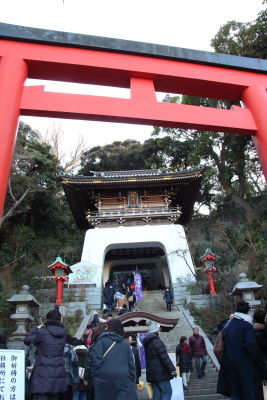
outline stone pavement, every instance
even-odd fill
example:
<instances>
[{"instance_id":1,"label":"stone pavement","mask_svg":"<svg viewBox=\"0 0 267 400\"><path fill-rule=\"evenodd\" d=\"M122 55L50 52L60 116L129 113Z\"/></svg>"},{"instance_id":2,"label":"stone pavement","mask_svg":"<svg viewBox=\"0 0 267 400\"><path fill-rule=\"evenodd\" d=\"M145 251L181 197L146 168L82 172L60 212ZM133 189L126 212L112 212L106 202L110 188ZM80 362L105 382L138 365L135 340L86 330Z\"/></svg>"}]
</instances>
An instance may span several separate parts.
<instances>
[{"instance_id":1,"label":"stone pavement","mask_svg":"<svg viewBox=\"0 0 267 400\"><path fill-rule=\"evenodd\" d=\"M147 311L162 317L178 317L179 319L177 326L168 333L162 332L160 336L166 346L168 352L174 353L176 348L181 336L186 336L188 340L192 333L192 327L183 313L184 312L179 311L177 307L173 307L171 312L167 311L166 304L163 300L164 291L155 291L143 292L143 299L140 303L140 311ZM189 390L185 391L185 400L219 400L226 399L226 397L216 394L217 381L218 377L218 372L210 357L207 357L208 361L205 372L207 375L200 380L197 377L195 365L193 367L194 371L191 375L189 387Z\"/></svg>"}]
</instances>

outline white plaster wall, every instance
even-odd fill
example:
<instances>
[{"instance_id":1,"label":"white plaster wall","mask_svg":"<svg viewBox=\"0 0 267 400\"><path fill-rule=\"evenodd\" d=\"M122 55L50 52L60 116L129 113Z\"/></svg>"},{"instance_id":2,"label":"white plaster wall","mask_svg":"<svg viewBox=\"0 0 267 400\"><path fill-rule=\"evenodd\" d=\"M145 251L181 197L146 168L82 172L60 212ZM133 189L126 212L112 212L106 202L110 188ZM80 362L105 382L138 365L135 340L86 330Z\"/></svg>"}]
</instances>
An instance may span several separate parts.
<instances>
[{"instance_id":1,"label":"white plaster wall","mask_svg":"<svg viewBox=\"0 0 267 400\"><path fill-rule=\"evenodd\" d=\"M82 255L82 261L86 261L97 265L99 271L97 279L97 287L102 287L102 281L104 266L105 255L109 250L117 248L127 248L146 247L150 246L162 248L167 256L168 267L172 283L175 283L177 277L184 277L189 274L193 280L194 278L190 270L194 270L183 227L180 225L162 225L158 226L149 226L135 227L117 228L89 229L86 233Z\"/></svg>"}]
</instances>

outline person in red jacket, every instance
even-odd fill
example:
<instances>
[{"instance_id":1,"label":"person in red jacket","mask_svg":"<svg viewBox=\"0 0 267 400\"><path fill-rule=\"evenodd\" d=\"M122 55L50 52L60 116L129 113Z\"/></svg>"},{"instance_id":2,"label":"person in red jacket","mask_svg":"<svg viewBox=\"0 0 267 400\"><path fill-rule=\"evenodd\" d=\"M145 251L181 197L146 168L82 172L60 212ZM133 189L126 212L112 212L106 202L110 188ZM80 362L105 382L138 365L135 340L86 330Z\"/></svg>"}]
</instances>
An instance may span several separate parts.
<instances>
[{"instance_id":1,"label":"person in red jacket","mask_svg":"<svg viewBox=\"0 0 267 400\"><path fill-rule=\"evenodd\" d=\"M194 328L193 330L193 334L194 335L189 338L189 345L192 355L194 358L197 371L199 380L200 378L201 380L204 375L205 377L205 368L207 363L207 359L206 357L207 353L206 346L203 336L199 335L199 331L198 328Z\"/></svg>"}]
</instances>

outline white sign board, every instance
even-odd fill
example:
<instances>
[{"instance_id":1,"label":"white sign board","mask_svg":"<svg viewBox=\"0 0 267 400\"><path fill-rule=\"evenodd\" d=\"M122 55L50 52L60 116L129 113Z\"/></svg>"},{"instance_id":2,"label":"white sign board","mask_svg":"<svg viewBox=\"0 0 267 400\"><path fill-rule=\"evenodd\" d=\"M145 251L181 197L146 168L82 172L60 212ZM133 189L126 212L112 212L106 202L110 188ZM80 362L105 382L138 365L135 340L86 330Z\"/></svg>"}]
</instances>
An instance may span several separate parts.
<instances>
[{"instance_id":1,"label":"white sign board","mask_svg":"<svg viewBox=\"0 0 267 400\"><path fill-rule=\"evenodd\" d=\"M0 349L0 400L24 400L25 396L25 350L8 350Z\"/></svg>"},{"instance_id":2,"label":"white sign board","mask_svg":"<svg viewBox=\"0 0 267 400\"><path fill-rule=\"evenodd\" d=\"M97 283L98 266L92 264L85 261L81 261L81 262L71 266L71 270L74 272L69 274L69 284L88 284Z\"/></svg>"}]
</instances>

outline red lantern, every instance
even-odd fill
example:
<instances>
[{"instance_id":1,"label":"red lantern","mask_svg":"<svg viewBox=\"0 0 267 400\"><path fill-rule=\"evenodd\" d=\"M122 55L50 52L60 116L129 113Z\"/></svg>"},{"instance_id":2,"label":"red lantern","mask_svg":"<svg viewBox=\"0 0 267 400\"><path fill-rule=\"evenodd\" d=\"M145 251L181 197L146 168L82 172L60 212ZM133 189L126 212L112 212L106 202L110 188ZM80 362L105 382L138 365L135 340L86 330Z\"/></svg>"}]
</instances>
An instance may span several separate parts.
<instances>
[{"instance_id":1,"label":"red lantern","mask_svg":"<svg viewBox=\"0 0 267 400\"><path fill-rule=\"evenodd\" d=\"M211 296L213 297L217 295L216 292L215 285L213 277L213 274L216 270L215 266L214 266L216 261L220 259L221 258L213 253L212 253L210 249L206 249L206 251L204 255L200 258L200 264L205 266L204 267L204 273L207 273L208 277L208 283Z\"/></svg>"},{"instance_id":2,"label":"red lantern","mask_svg":"<svg viewBox=\"0 0 267 400\"><path fill-rule=\"evenodd\" d=\"M56 305L61 305L62 303L63 287L63 283L67 281L67 277L72 271L70 267L66 264L64 263L60 256L56 257L56 261L49 266L47 267L50 269L54 276L53 278L56 283Z\"/></svg>"}]
</instances>

